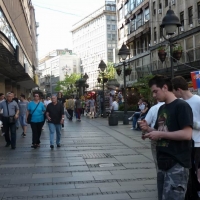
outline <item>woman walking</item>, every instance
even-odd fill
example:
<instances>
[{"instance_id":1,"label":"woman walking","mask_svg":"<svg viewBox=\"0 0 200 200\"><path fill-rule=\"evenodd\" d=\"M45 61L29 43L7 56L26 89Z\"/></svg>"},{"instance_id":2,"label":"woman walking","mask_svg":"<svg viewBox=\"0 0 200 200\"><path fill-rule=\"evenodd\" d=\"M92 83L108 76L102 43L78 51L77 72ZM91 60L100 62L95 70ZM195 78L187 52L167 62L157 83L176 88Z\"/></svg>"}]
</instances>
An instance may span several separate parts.
<instances>
[{"instance_id":1,"label":"woman walking","mask_svg":"<svg viewBox=\"0 0 200 200\"><path fill-rule=\"evenodd\" d=\"M27 119L29 114L31 114L32 115L30 123L32 131L32 146L30 147L37 149L35 148L40 147L40 138L43 124L44 120L44 116L45 108L44 104L40 101L40 97L39 93L35 93L34 96L34 100L29 103L28 105L27 114Z\"/></svg>"}]
</instances>

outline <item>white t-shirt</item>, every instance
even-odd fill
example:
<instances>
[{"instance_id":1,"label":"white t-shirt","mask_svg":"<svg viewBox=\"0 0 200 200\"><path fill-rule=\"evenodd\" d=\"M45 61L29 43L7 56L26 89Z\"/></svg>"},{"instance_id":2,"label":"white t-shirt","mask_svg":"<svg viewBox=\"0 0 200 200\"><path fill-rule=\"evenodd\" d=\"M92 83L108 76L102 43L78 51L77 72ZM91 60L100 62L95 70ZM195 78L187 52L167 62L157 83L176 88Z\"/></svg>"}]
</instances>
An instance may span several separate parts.
<instances>
[{"instance_id":1,"label":"white t-shirt","mask_svg":"<svg viewBox=\"0 0 200 200\"><path fill-rule=\"evenodd\" d=\"M161 106L165 103L163 102L158 102L158 103L150 108L145 118L146 122L147 120L148 125L152 126L150 127L153 128L154 128L155 123L157 119L157 114L160 107Z\"/></svg>"},{"instance_id":2,"label":"white t-shirt","mask_svg":"<svg viewBox=\"0 0 200 200\"><path fill-rule=\"evenodd\" d=\"M51 100L44 100L44 105L47 106L50 102L51 104Z\"/></svg>"},{"instance_id":3,"label":"white t-shirt","mask_svg":"<svg viewBox=\"0 0 200 200\"><path fill-rule=\"evenodd\" d=\"M112 110L116 110L114 111L118 110L119 106L119 105L115 100L112 104Z\"/></svg>"},{"instance_id":4,"label":"white t-shirt","mask_svg":"<svg viewBox=\"0 0 200 200\"><path fill-rule=\"evenodd\" d=\"M200 97L198 95L194 95L189 99L183 101L185 101L189 104L192 109L193 115L193 122L196 123L200 123ZM196 147L200 147L200 130L193 129L195 128L193 127L192 139L193 139L195 143L194 146Z\"/></svg>"}]
</instances>

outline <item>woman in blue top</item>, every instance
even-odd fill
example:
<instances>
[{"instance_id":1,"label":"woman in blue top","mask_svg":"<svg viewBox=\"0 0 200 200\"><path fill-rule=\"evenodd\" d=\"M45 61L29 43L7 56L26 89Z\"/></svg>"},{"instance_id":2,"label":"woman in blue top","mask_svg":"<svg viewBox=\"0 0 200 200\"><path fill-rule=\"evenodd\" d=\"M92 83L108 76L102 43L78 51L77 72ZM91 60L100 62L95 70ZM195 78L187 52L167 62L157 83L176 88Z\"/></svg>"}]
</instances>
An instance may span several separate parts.
<instances>
[{"instance_id":1,"label":"woman in blue top","mask_svg":"<svg viewBox=\"0 0 200 200\"><path fill-rule=\"evenodd\" d=\"M37 93L35 93L34 96L34 100L29 103L28 105L27 112L27 117L29 113L32 114L31 123L30 123L32 131L32 146L30 147L37 149L35 148L40 147L40 138L43 124L44 120L44 116L45 108L44 104L41 102L40 101L40 95Z\"/></svg>"}]
</instances>

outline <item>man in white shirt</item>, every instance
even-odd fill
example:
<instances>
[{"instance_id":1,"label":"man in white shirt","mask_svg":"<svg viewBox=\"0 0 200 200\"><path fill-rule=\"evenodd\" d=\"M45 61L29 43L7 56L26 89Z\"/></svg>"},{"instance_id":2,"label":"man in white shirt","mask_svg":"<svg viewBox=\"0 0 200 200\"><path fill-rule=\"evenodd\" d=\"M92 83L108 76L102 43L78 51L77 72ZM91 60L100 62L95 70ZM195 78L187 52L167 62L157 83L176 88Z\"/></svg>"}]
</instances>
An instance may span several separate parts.
<instances>
[{"instance_id":1,"label":"man in white shirt","mask_svg":"<svg viewBox=\"0 0 200 200\"><path fill-rule=\"evenodd\" d=\"M44 100L44 104L46 108L48 104L51 103L51 98L49 97L48 96L46 100Z\"/></svg>"},{"instance_id":2,"label":"man in white shirt","mask_svg":"<svg viewBox=\"0 0 200 200\"><path fill-rule=\"evenodd\" d=\"M112 104L112 111L117 111L119 108L118 99L116 98L112 99L114 100Z\"/></svg>"},{"instance_id":3,"label":"man in white shirt","mask_svg":"<svg viewBox=\"0 0 200 200\"><path fill-rule=\"evenodd\" d=\"M157 118L157 114L160 107L161 106L165 103L163 102L158 102L157 104L151 107L146 116L145 119L148 124L151 128L154 128L155 123ZM156 146L157 142L155 140L151 140L151 149L153 157L156 167L157 170L157 163L156 150Z\"/></svg>"},{"instance_id":4,"label":"man in white shirt","mask_svg":"<svg viewBox=\"0 0 200 200\"><path fill-rule=\"evenodd\" d=\"M197 95L193 95L188 89L188 84L186 80L182 77L181 76L177 76L172 80L173 88L173 92L177 98L181 98L189 104L192 109L193 115L193 130L192 137L194 144L192 148L192 156L191 154L192 162L192 169L190 170L191 184L188 185L188 191L186 194L187 197L188 195L188 199L195 199L193 200L200 198L200 97Z\"/></svg>"}]
</instances>

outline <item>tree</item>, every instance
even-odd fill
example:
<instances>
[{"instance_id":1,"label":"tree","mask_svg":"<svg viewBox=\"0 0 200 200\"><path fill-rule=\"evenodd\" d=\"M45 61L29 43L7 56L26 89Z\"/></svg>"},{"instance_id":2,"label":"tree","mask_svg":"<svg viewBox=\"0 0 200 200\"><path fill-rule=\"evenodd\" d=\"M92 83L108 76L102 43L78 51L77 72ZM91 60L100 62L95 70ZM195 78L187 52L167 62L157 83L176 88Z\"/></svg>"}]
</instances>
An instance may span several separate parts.
<instances>
[{"instance_id":1,"label":"tree","mask_svg":"<svg viewBox=\"0 0 200 200\"><path fill-rule=\"evenodd\" d=\"M81 75L76 73L72 73L71 75L66 75L64 80L62 81L57 82L57 85L55 89L56 91L60 91L62 90L65 95L69 95L73 93L75 89L75 85L74 85L77 80L80 79Z\"/></svg>"},{"instance_id":2,"label":"tree","mask_svg":"<svg viewBox=\"0 0 200 200\"><path fill-rule=\"evenodd\" d=\"M147 100L151 103L153 103L153 99L151 91L148 85L149 80L154 77L154 76L150 74L150 75L145 76L139 79L138 82L134 83L133 86L134 88L140 95L141 96Z\"/></svg>"}]
</instances>

